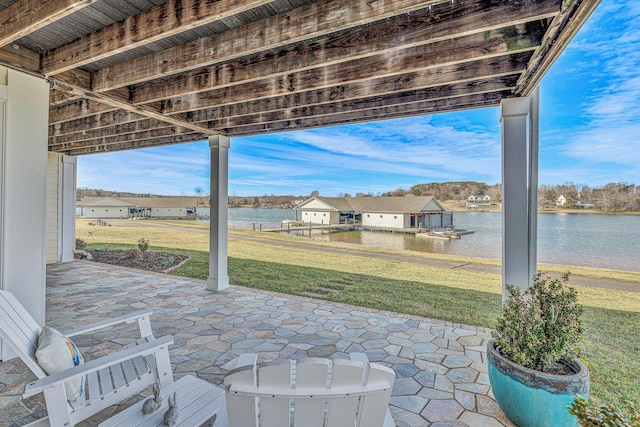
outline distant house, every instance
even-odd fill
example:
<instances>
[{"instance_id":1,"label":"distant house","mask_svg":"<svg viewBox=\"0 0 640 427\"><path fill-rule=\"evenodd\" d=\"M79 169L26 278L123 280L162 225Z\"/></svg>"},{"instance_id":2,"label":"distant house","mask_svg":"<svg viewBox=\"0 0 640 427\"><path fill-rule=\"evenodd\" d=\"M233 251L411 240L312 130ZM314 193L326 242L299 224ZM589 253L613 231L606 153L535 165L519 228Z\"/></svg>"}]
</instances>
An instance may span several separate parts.
<instances>
[{"instance_id":1,"label":"distant house","mask_svg":"<svg viewBox=\"0 0 640 427\"><path fill-rule=\"evenodd\" d=\"M564 195L560 195L556 201L556 206L563 206L566 204L567 200Z\"/></svg>"},{"instance_id":2,"label":"distant house","mask_svg":"<svg viewBox=\"0 0 640 427\"><path fill-rule=\"evenodd\" d=\"M467 202L467 207L469 208L473 208L490 206L491 202L491 199L489 195L472 195L468 197Z\"/></svg>"},{"instance_id":3,"label":"distant house","mask_svg":"<svg viewBox=\"0 0 640 427\"><path fill-rule=\"evenodd\" d=\"M88 218L129 218L133 217L156 218L169 218L173 219L182 218L193 218L196 214L199 198L195 197L126 197L122 198L106 197L101 198L97 197L86 198L78 202L76 212L78 216Z\"/></svg>"},{"instance_id":4,"label":"distant house","mask_svg":"<svg viewBox=\"0 0 640 427\"><path fill-rule=\"evenodd\" d=\"M453 226L452 212L445 209L434 196L418 196L409 195L401 197L369 197L355 198L323 197L319 196L313 197L294 208L300 212L300 220L307 223L320 224L357 223L364 227L387 229L428 228Z\"/></svg>"}]
</instances>

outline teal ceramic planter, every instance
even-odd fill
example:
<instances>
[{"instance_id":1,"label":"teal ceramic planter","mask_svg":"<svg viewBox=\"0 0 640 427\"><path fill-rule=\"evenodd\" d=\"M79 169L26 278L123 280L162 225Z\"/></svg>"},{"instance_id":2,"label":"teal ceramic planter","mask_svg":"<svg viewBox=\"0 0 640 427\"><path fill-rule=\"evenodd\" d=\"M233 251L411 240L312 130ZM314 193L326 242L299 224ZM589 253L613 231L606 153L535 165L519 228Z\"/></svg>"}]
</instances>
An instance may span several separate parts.
<instances>
[{"instance_id":1,"label":"teal ceramic planter","mask_svg":"<svg viewBox=\"0 0 640 427\"><path fill-rule=\"evenodd\" d=\"M587 399L589 394L589 373L587 367L577 359L567 365L576 373L572 375L554 375L528 369L514 363L502 356L495 348L495 341L491 340L487 346L488 371L491 388L497 402L507 418L520 427L575 427L579 426L575 416L569 414L567 408L573 400L576 394Z\"/></svg>"}]
</instances>

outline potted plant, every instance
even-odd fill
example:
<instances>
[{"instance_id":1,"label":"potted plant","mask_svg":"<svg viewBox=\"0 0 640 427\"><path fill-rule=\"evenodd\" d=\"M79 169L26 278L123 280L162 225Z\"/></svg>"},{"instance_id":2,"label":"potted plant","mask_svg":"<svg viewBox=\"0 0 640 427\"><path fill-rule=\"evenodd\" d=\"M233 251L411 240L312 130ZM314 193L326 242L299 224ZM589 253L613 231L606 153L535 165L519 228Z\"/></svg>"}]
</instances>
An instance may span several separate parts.
<instances>
[{"instance_id":1,"label":"potted plant","mask_svg":"<svg viewBox=\"0 0 640 427\"><path fill-rule=\"evenodd\" d=\"M487 346L489 378L494 396L501 409L510 420L521 427L578 426L577 418L566 410L577 394L588 399L589 387L589 372L585 365L577 359L579 352L579 342L582 331L580 319L583 309L577 301L577 293L574 288L567 287L568 273L556 280L543 273L538 273L534 276L533 285L522 293L517 287L507 285L508 298L503 304L502 316L498 320L492 339Z\"/></svg>"}]
</instances>

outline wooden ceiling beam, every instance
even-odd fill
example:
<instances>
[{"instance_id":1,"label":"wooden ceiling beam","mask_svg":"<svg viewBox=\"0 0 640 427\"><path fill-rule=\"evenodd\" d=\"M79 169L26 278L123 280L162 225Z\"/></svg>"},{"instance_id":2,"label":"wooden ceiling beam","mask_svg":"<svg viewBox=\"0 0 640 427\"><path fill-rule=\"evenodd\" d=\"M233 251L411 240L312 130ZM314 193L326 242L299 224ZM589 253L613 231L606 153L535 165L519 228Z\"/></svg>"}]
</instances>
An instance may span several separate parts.
<instances>
[{"instance_id":1,"label":"wooden ceiling beam","mask_svg":"<svg viewBox=\"0 0 640 427\"><path fill-rule=\"evenodd\" d=\"M93 90L102 91L155 79L248 56L321 37L344 30L352 30L356 27L434 6L443 0L357 0L346 2L342 0L333 0L325 2L317 2L310 5L297 8L288 13L271 17L209 37L202 38L192 42L97 71L94 76Z\"/></svg>"},{"instance_id":2,"label":"wooden ceiling beam","mask_svg":"<svg viewBox=\"0 0 640 427\"><path fill-rule=\"evenodd\" d=\"M61 144L49 145L50 149L59 151L60 150L68 152L72 150L89 147L125 143L137 143L145 140L169 137L179 137L185 134L193 134L192 130L180 127L170 126L145 130L141 130L136 132L126 132L105 136L95 138L90 140L67 142Z\"/></svg>"},{"instance_id":3,"label":"wooden ceiling beam","mask_svg":"<svg viewBox=\"0 0 640 427\"><path fill-rule=\"evenodd\" d=\"M68 83L63 81L53 80L56 88L69 94L77 96L101 103L119 109L136 113L149 118L160 120L173 125L187 128L193 131L202 132L213 134L213 132L207 128L189 121L165 115L158 111L150 107L133 105L125 101L109 95L86 91L83 87Z\"/></svg>"},{"instance_id":4,"label":"wooden ceiling beam","mask_svg":"<svg viewBox=\"0 0 640 427\"><path fill-rule=\"evenodd\" d=\"M12 65L21 68L37 72L40 66L40 54L24 47L16 45L18 47L8 46L0 47L0 61L8 65Z\"/></svg>"},{"instance_id":5,"label":"wooden ceiling beam","mask_svg":"<svg viewBox=\"0 0 640 427\"><path fill-rule=\"evenodd\" d=\"M211 105L220 106L288 95L300 92L315 91L320 92L324 89L331 88L339 93L329 95L329 99L337 99L346 88L357 90L362 97L372 93L400 92L418 87L435 86L466 79L478 75L513 73L518 70L523 71L533 51L528 48L521 52L514 52L508 55L486 57L475 61L440 64L433 64L432 60L426 60L422 53L391 58L387 62L383 59L377 63L370 62L370 68L362 68L357 65L358 61L350 67L335 66L324 69L311 70L281 78L230 87L189 97L178 98L166 103L161 110L166 114L186 113L196 121L202 121L195 118L199 111ZM404 70L402 74L389 74L386 70ZM345 85L339 84L345 80L351 82ZM359 96L351 90L352 96ZM501 45L495 49L505 48Z\"/></svg>"},{"instance_id":6,"label":"wooden ceiling beam","mask_svg":"<svg viewBox=\"0 0 640 427\"><path fill-rule=\"evenodd\" d=\"M19 0L0 11L0 46L5 46L78 10L90 4L95 0Z\"/></svg>"},{"instance_id":7,"label":"wooden ceiling beam","mask_svg":"<svg viewBox=\"0 0 640 427\"><path fill-rule=\"evenodd\" d=\"M144 117L132 112L121 110L115 110L87 116L76 119L49 125L49 140L53 137L62 137L66 135L71 135L80 132L88 133L98 129L123 125L145 119Z\"/></svg>"},{"instance_id":8,"label":"wooden ceiling beam","mask_svg":"<svg viewBox=\"0 0 640 427\"><path fill-rule=\"evenodd\" d=\"M546 72L565 49L587 19L599 4L601 0L583 0L581 1L562 2L563 7L562 11L552 22L550 27L547 32L542 46L532 60L527 71L522 77L516 90L517 96L528 96L531 92L540 82Z\"/></svg>"},{"instance_id":9,"label":"wooden ceiling beam","mask_svg":"<svg viewBox=\"0 0 640 427\"><path fill-rule=\"evenodd\" d=\"M218 120L209 122L209 126L213 128L230 130L231 128L260 123L278 122L292 120L299 118L311 117L328 116L338 112L349 113L376 108L459 97L469 94L496 92L504 92L515 88L520 74L512 74L506 76L461 82L434 87L397 93L386 94L363 98L313 105L307 104L297 107L268 112L261 112L256 114L222 118Z\"/></svg>"},{"instance_id":10,"label":"wooden ceiling beam","mask_svg":"<svg viewBox=\"0 0 640 427\"><path fill-rule=\"evenodd\" d=\"M269 3L270 0L223 0L213 1L191 0L169 0L168 2L116 23L88 35L45 54L42 63L43 72L48 75L56 75L62 72L110 57L116 53L120 53L205 25L212 23ZM44 4L52 2L38 1Z\"/></svg>"},{"instance_id":11,"label":"wooden ceiling beam","mask_svg":"<svg viewBox=\"0 0 640 427\"><path fill-rule=\"evenodd\" d=\"M513 2L504 0L485 7L479 0L456 3L465 5L465 13L460 17L460 7L439 8L439 12L434 15L434 10L425 10L359 29L349 33L319 40L303 46L292 46L277 52L270 52L246 59L186 73L177 77L167 78L137 85L132 89L132 103L144 104L172 97L222 88L229 85L297 72L378 55L379 57L390 55L394 52L412 47L433 43L428 49L438 50L438 46L447 46L444 41L452 39L459 33L463 37L457 37L460 44L465 43L464 39L480 44L491 34L502 36L504 41L509 44L521 43L524 34L531 34L531 44L539 44L544 34L544 27L541 21L558 14L557 2L553 0L538 1L528 0L524 3L518 3L516 8ZM455 18L455 26L450 22Z\"/></svg>"},{"instance_id":12,"label":"wooden ceiling beam","mask_svg":"<svg viewBox=\"0 0 640 427\"><path fill-rule=\"evenodd\" d=\"M142 148L183 143L189 143L208 139L208 134L193 132L180 135L175 135L148 139L148 140L137 141L133 143L128 142L124 142L109 144L96 145L75 149L61 150L63 149L50 150L76 156L93 154Z\"/></svg>"},{"instance_id":13,"label":"wooden ceiling beam","mask_svg":"<svg viewBox=\"0 0 640 427\"><path fill-rule=\"evenodd\" d=\"M70 97L74 97L77 101L50 109L49 114L49 122L50 126L59 124L71 120L75 120L94 115L116 111L119 108L89 99L84 99L80 96L76 94L70 94L67 92L63 92Z\"/></svg>"},{"instance_id":14,"label":"wooden ceiling beam","mask_svg":"<svg viewBox=\"0 0 640 427\"><path fill-rule=\"evenodd\" d=\"M151 130L172 127L166 123L153 119L142 119L138 116L138 120L119 123L116 123L108 127L104 126L99 127L95 126L91 126L90 130L76 131L72 133L62 134L58 132L50 133L48 146L52 147L63 144L67 144L76 142L93 140L99 138L112 137L122 134L122 135Z\"/></svg>"},{"instance_id":15,"label":"wooden ceiling beam","mask_svg":"<svg viewBox=\"0 0 640 427\"><path fill-rule=\"evenodd\" d=\"M329 116L303 118L274 123L261 124L227 129L222 129L227 136L235 137L289 131L373 121L443 112L484 107L498 105L503 98L509 95L510 91L504 92L494 92L483 94L477 94L454 98L442 99L409 104L378 108L350 113L338 112Z\"/></svg>"}]
</instances>

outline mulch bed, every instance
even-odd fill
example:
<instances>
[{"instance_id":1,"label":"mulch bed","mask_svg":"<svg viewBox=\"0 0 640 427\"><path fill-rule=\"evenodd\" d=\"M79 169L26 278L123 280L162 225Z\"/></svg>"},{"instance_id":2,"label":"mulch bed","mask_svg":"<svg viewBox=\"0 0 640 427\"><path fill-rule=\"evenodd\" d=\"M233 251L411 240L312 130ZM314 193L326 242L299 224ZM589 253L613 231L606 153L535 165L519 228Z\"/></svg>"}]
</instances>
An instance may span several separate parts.
<instances>
[{"instance_id":1,"label":"mulch bed","mask_svg":"<svg viewBox=\"0 0 640 427\"><path fill-rule=\"evenodd\" d=\"M157 252L133 250L113 250L97 251L93 250L87 252L91 253L92 261L126 267L139 269L158 272L167 272L189 258L188 256L163 252Z\"/></svg>"}]
</instances>

